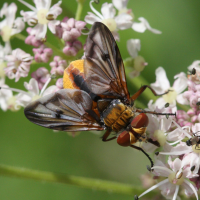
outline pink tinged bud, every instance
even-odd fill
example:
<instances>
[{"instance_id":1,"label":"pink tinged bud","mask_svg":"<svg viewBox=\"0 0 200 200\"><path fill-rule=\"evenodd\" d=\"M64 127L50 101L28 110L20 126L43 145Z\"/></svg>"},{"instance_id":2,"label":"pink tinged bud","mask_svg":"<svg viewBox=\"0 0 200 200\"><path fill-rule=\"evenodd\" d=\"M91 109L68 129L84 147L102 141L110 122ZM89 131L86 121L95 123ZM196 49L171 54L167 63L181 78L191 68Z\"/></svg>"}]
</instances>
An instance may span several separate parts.
<instances>
[{"instance_id":1,"label":"pink tinged bud","mask_svg":"<svg viewBox=\"0 0 200 200\"><path fill-rule=\"evenodd\" d=\"M66 22L70 19L68 17L64 17L62 21L62 22Z\"/></svg>"},{"instance_id":2,"label":"pink tinged bud","mask_svg":"<svg viewBox=\"0 0 200 200\"><path fill-rule=\"evenodd\" d=\"M77 21L73 18L70 18L67 22L68 26L71 28L75 27L75 22Z\"/></svg>"},{"instance_id":3,"label":"pink tinged bud","mask_svg":"<svg viewBox=\"0 0 200 200\"><path fill-rule=\"evenodd\" d=\"M184 120L182 119L180 119L176 122L182 127L184 126Z\"/></svg>"},{"instance_id":4,"label":"pink tinged bud","mask_svg":"<svg viewBox=\"0 0 200 200\"><path fill-rule=\"evenodd\" d=\"M176 115L177 119L181 119L188 120L189 118L189 117L185 111L181 110L177 110L177 111Z\"/></svg>"},{"instance_id":5,"label":"pink tinged bud","mask_svg":"<svg viewBox=\"0 0 200 200\"><path fill-rule=\"evenodd\" d=\"M189 99L193 93L193 91L186 91L183 93L183 97L187 98L189 101Z\"/></svg>"},{"instance_id":6,"label":"pink tinged bud","mask_svg":"<svg viewBox=\"0 0 200 200\"><path fill-rule=\"evenodd\" d=\"M193 123L185 121L183 124L183 126L190 126L188 127L192 128Z\"/></svg>"},{"instance_id":7,"label":"pink tinged bud","mask_svg":"<svg viewBox=\"0 0 200 200\"><path fill-rule=\"evenodd\" d=\"M198 116L200 114L200 110L199 109L196 113Z\"/></svg>"},{"instance_id":8,"label":"pink tinged bud","mask_svg":"<svg viewBox=\"0 0 200 200\"><path fill-rule=\"evenodd\" d=\"M66 45L63 50L64 53L69 56L75 56L82 47L82 43L81 42L77 40L78 41L70 42L66 42Z\"/></svg>"},{"instance_id":9,"label":"pink tinged bud","mask_svg":"<svg viewBox=\"0 0 200 200\"><path fill-rule=\"evenodd\" d=\"M53 53L52 49L48 48L47 49L45 45L41 45L43 46L40 46L40 48L36 49L34 47L33 51L35 55L35 58L36 62L46 62L44 63L48 62Z\"/></svg>"},{"instance_id":10,"label":"pink tinged bud","mask_svg":"<svg viewBox=\"0 0 200 200\"><path fill-rule=\"evenodd\" d=\"M55 36L56 36L61 39L63 34L63 29L59 24L57 27L56 25L55 32Z\"/></svg>"},{"instance_id":11,"label":"pink tinged bud","mask_svg":"<svg viewBox=\"0 0 200 200\"><path fill-rule=\"evenodd\" d=\"M62 76L64 72L64 70L67 66L67 62L64 60L62 60L62 58L58 56L55 56L54 59L55 60L51 62L50 65L52 69L51 70L51 74L61 75Z\"/></svg>"},{"instance_id":12,"label":"pink tinged bud","mask_svg":"<svg viewBox=\"0 0 200 200\"><path fill-rule=\"evenodd\" d=\"M80 21L76 21L75 26L78 30L82 30L86 25L86 22Z\"/></svg>"},{"instance_id":13,"label":"pink tinged bud","mask_svg":"<svg viewBox=\"0 0 200 200\"><path fill-rule=\"evenodd\" d=\"M198 102L198 98L195 94L191 96L189 100L190 102L190 106L192 107L196 107L196 103Z\"/></svg>"},{"instance_id":14,"label":"pink tinged bud","mask_svg":"<svg viewBox=\"0 0 200 200\"><path fill-rule=\"evenodd\" d=\"M64 53L69 56L76 56L77 52L75 48L71 47L64 47L63 49L63 53Z\"/></svg>"},{"instance_id":15,"label":"pink tinged bud","mask_svg":"<svg viewBox=\"0 0 200 200\"><path fill-rule=\"evenodd\" d=\"M63 89L63 78L59 78L56 83L56 85L59 89Z\"/></svg>"},{"instance_id":16,"label":"pink tinged bud","mask_svg":"<svg viewBox=\"0 0 200 200\"><path fill-rule=\"evenodd\" d=\"M40 40L37 40L35 36L34 35L30 35L32 28L30 27L28 27L26 31L28 32L29 36L25 39L25 43L29 45L31 45L35 47L38 47L44 43Z\"/></svg>"},{"instance_id":17,"label":"pink tinged bud","mask_svg":"<svg viewBox=\"0 0 200 200\"><path fill-rule=\"evenodd\" d=\"M187 112L188 115L190 116L194 116L196 113L194 109L189 109Z\"/></svg>"},{"instance_id":18,"label":"pink tinged bud","mask_svg":"<svg viewBox=\"0 0 200 200\"><path fill-rule=\"evenodd\" d=\"M198 117L196 114L195 117L194 115L191 119L192 124L193 123L197 121Z\"/></svg>"},{"instance_id":19,"label":"pink tinged bud","mask_svg":"<svg viewBox=\"0 0 200 200\"><path fill-rule=\"evenodd\" d=\"M61 25L63 29L63 33L62 37L64 41L69 41L76 40L77 38L81 36L81 31L84 27L86 23L81 21L77 21L73 18L71 18L66 21L61 23Z\"/></svg>"},{"instance_id":20,"label":"pink tinged bud","mask_svg":"<svg viewBox=\"0 0 200 200\"><path fill-rule=\"evenodd\" d=\"M199 84L195 86L197 92L200 92L200 85Z\"/></svg>"},{"instance_id":21,"label":"pink tinged bud","mask_svg":"<svg viewBox=\"0 0 200 200\"><path fill-rule=\"evenodd\" d=\"M35 80L39 83L38 84L40 91L44 85L48 79L49 79L50 75L48 71L45 67L40 67L42 68L39 68L34 72L31 74L31 77L35 79L37 79Z\"/></svg>"},{"instance_id":22,"label":"pink tinged bud","mask_svg":"<svg viewBox=\"0 0 200 200\"><path fill-rule=\"evenodd\" d=\"M191 91L196 92L196 88L195 85L196 87L195 83L190 80L188 80L187 84L188 82L188 90Z\"/></svg>"}]
</instances>

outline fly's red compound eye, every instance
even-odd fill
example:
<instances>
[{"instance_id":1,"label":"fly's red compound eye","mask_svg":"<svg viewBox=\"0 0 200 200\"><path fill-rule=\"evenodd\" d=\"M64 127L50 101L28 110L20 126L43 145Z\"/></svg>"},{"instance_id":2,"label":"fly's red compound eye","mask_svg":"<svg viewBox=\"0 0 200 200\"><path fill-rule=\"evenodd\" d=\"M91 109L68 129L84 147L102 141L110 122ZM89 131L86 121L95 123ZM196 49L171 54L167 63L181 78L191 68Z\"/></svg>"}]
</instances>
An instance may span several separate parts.
<instances>
[{"instance_id":1,"label":"fly's red compound eye","mask_svg":"<svg viewBox=\"0 0 200 200\"><path fill-rule=\"evenodd\" d=\"M117 139L117 143L122 146L130 146L130 136L129 132L125 130L126 131L124 131L119 135Z\"/></svg>"},{"instance_id":2,"label":"fly's red compound eye","mask_svg":"<svg viewBox=\"0 0 200 200\"><path fill-rule=\"evenodd\" d=\"M147 126L149 122L147 115L144 113L142 113L138 115L132 120L131 125L134 129L135 128L147 127Z\"/></svg>"}]
</instances>

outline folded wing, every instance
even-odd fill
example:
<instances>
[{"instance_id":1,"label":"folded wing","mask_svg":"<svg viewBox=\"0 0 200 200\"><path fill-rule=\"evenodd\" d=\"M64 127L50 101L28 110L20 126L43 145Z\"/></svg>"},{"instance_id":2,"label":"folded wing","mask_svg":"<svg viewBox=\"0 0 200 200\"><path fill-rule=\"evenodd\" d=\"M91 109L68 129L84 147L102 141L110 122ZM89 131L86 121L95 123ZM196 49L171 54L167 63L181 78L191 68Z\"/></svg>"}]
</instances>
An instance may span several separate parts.
<instances>
[{"instance_id":1,"label":"folded wing","mask_svg":"<svg viewBox=\"0 0 200 200\"><path fill-rule=\"evenodd\" d=\"M92 27L87 39L86 44L84 67L84 72L85 78L89 88L93 93L97 94L108 95L113 96L117 98L130 100L130 96L127 87L125 74L123 62L118 48L114 38L112 34L108 28L103 24L97 21Z\"/></svg>"},{"instance_id":2,"label":"folded wing","mask_svg":"<svg viewBox=\"0 0 200 200\"><path fill-rule=\"evenodd\" d=\"M73 89L62 89L53 94L47 95L31 103L25 108L24 112L27 118L32 122L38 125L48 128L56 130L65 131L74 131L95 130L104 130L104 127L101 126L98 117L92 109L92 104L93 104L92 100L89 95L85 92L81 90Z\"/></svg>"}]
</instances>

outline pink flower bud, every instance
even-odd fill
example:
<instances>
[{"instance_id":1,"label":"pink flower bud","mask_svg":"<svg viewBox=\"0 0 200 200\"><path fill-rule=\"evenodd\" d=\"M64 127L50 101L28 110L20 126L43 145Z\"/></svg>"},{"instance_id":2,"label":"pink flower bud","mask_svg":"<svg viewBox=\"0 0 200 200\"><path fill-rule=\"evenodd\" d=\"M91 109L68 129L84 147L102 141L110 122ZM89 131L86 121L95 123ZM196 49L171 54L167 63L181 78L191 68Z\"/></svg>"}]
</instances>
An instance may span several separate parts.
<instances>
[{"instance_id":1,"label":"pink flower bud","mask_svg":"<svg viewBox=\"0 0 200 200\"><path fill-rule=\"evenodd\" d=\"M76 56L76 55L78 52L82 47L82 43L80 41L76 40L77 41L70 42L66 42L66 45L63 49L63 51L66 55L71 56Z\"/></svg>"},{"instance_id":2,"label":"pink flower bud","mask_svg":"<svg viewBox=\"0 0 200 200\"><path fill-rule=\"evenodd\" d=\"M59 89L63 89L63 78L59 78L56 83L56 85Z\"/></svg>"},{"instance_id":3,"label":"pink flower bud","mask_svg":"<svg viewBox=\"0 0 200 200\"><path fill-rule=\"evenodd\" d=\"M52 55L53 53L52 49L50 48L46 48L46 47L45 45L41 45L40 48L36 49L35 47L33 50L33 51L35 55L35 61L38 62L43 62L47 63Z\"/></svg>"},{"instance_id":4,"label":"pink flower bud","mask_svg":"<svg viewBox=\"0 0 200 200\"><path fill-rule=\"evenodd\" d=\"M28 32L29 36L25 39L25 43L29 45L31 45L35 47L38 47L44 43L40 40L37 40L35 36L34 35L30 35L30 33L32 29L31 27L28 27L26 31Z\"/></svg>"},{"instance_id":5,"label":"pink flower bud","mask_svg":"<svg viewBox=\"0 0 200 200\"><path fill-rule=\"evenodd\" d=\"M63 33L62 37L64 41L72 41L77 39L77 38L81 36L81 31L84 27L86 23L81 21L77 21L73 18L69 18L71 19L66 20L61 23L62 29L63 27Z\"/></svg>"},{"instance_id":6,"label":"pink flower bud","mask_svg":"<svg viewBox=\"0 0 200 200\"><path fill-rule=\"evenodd\" d=\"M39 89L41 90L48 79L49 79L50 75L48 71L45 67L40 67L42 68L39 68L34 72L31 74L31 77L35 79L38 83Z\"/></svg>"},{"instance_id":7,"label":"pink flower bud","mask_svg":"<svg viewBox=\"0 0 200 200\"><path fill-rule=\"evenodd\" d=\"M86 23L87 22L80 21L76 21L75 26L77 29L81 30L85 27Z\"/></svg>"},{"instance_id":8,"label":"pink flower bud","mask_svg":"<svg viewBox=\"0 0 200 200\"><path fill-rule=\"evenodd\" d=\"M55 56L54 59L55 60L51 62L50 65L52 69L51 70L51 74L61 75L62 76L64 72L64 70L67 66L67 62L64 60L62 60L62 58L58 56Z\"/></svg>"}]
</instances>

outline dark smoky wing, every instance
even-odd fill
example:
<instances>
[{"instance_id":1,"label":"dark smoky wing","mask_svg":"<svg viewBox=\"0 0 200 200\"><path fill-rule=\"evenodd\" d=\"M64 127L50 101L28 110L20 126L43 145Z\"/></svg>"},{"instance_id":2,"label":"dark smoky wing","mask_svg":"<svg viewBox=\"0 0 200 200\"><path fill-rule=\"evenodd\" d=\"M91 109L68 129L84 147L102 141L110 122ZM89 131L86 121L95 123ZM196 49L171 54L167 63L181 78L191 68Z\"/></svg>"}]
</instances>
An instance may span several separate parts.
<instances>
[{"instance_id":1,"label":"dark smoky wing","mask_svg":"<svg viewBox=\"0 0 200 200\"><path fill-rule=\"evenodd\" d=\"M130 99L129 93L127 87L125 74L123 62L118 48L114 38L112 34L106 26L100 22L96 22L92 27L87 39L86 43L86 47L85 56L86 58L84 62L84 68L85 78L89 88L93 93L98 94L114 96L118 98L125 98Z\"/></svg>"},{"instance_id":2,"label":"dark smoky wing","mask_svg":"<svg viewBox=\"0 0 200 200\"><path fill-rule=\"evenodd\" d=\"M99 125L99 118L92 109L92 101L89 95L85 92L80 90L74 89L62 89L53 94L47 95L31 103L25 108L24 112L27 118L32 122L38 125L48 128L56 130L65 131L73 131L94 130L101 130L105 129Z\"/></svg>"}]
</instances>

